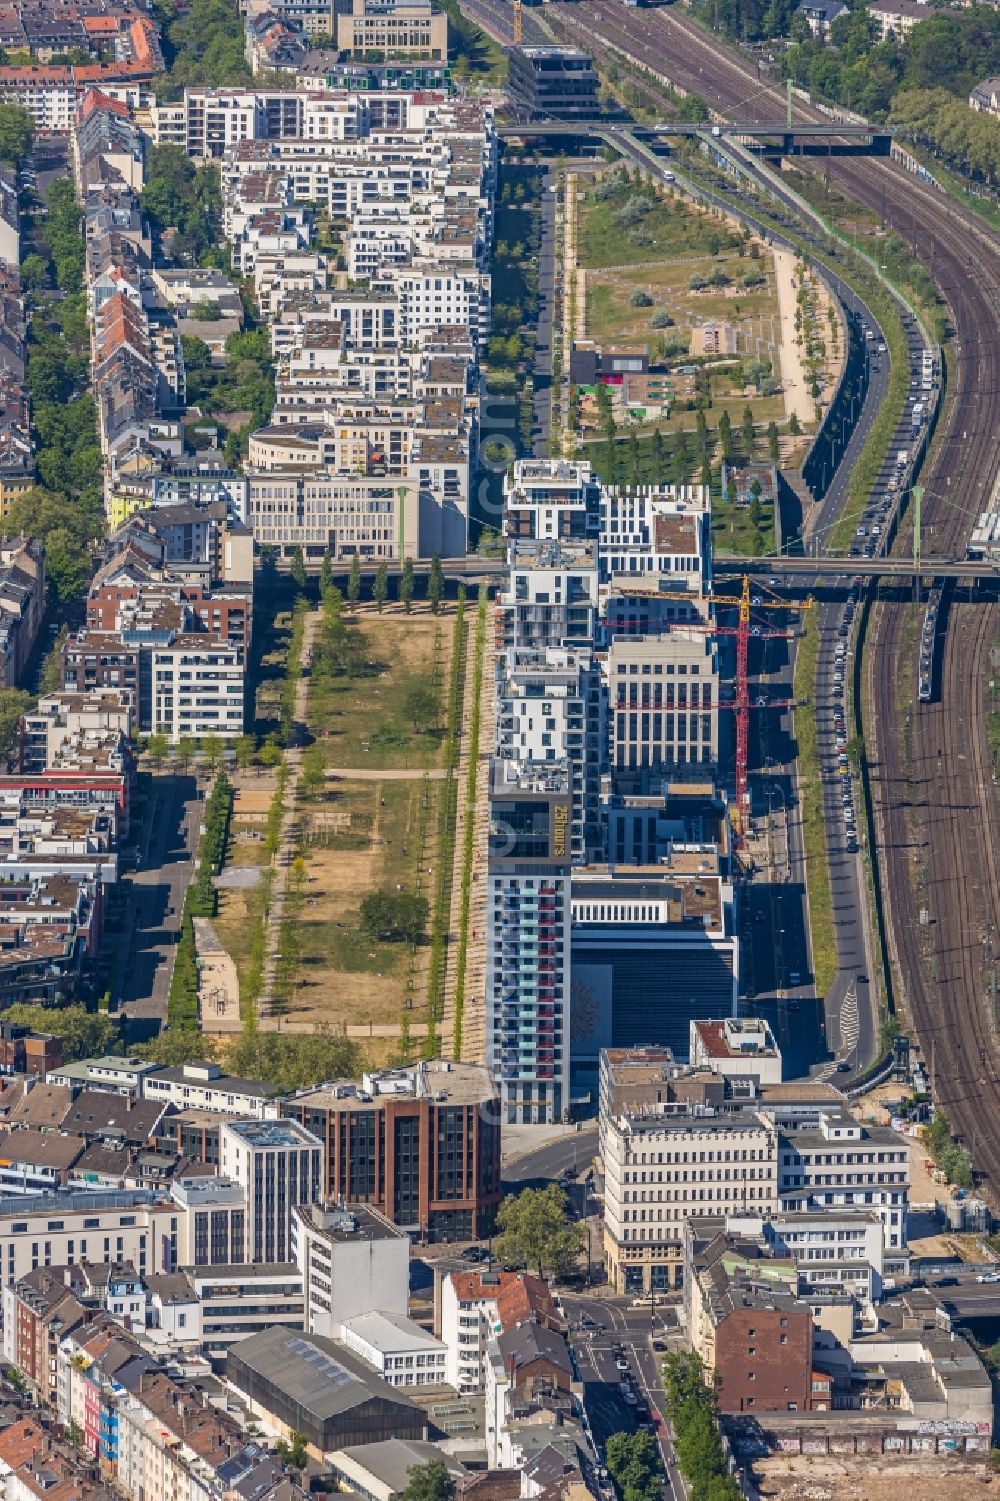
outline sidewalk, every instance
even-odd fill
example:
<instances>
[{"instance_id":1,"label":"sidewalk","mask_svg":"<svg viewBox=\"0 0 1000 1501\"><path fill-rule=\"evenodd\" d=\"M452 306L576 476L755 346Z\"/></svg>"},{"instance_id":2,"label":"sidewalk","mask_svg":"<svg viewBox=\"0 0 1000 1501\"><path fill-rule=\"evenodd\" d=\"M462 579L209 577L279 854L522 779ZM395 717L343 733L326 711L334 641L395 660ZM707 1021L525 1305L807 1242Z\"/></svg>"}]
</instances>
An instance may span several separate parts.
<instances>
[{"instance_id":1,"label":"sidewalk","mask_svg":"<svg viewBox=\"0 0 1000 1501\"><path fill-rule=\"evenodd\" d=\"M278 947L285 902L292 849L298 785L302 767L302 750L300 730L305 724L308 700L309 675L313 646L320 616L318 609L311 609L304 618L300 677L296 685L294 712L295 720L295 743L286 750L285 762L289 775L284 789L285 797L278 848L273 864L275 875L271 906L268 913L263 983L258 1009L260 1017L266 1017L270 1012L277 967Z\"/></svg>"},{"instance_id":2,"label":"sidewalk","mask_svg":"<svg viewBox=\"0 0 1000 1501\"><path fill-rule=\"evenodd\" d=\"M780 355L781 376L784 392L786 416L796 415L800 423L812 424L815 416L815 403L811 395L802 355L803 346L797 343L795 319L797 305L794 275L796 260L794 253L773 247L781 332Z\"/></svg>"},{"instance_id":3,"label":"sidewalk","mask_svg":"<svg viewBox=\"0 0 1000 1501\"><path fill-rule=\"evenodd\" d=\"M502 1142L501 1157L504 1164L515 1160L553 1142L580 1134L575 1125L522 1125L505 1123L502 1130Z\"/></svg>"}]
</instances>

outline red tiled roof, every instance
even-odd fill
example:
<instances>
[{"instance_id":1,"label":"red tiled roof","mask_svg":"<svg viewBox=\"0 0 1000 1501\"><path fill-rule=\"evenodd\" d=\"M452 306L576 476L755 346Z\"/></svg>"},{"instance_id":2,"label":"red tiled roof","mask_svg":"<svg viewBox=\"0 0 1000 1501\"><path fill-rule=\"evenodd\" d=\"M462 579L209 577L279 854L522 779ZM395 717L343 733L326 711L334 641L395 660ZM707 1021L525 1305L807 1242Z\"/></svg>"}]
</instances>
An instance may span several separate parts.
<instances>
[{"instance_id":1,"label":"red tiled roof","mask_svg":"<svg viewBox=\"0 0 1000 1501\"><path fill-rule=\"evenodd\" d=\"M13 1469L18 1468L45 1448L46 1438L41 1426L35 1419L25 1418L14 1423L0 1434L0 1459Z\"/></svg>"},{"instance_id":2,"label":"red tiled roof","mask_svg":"<svg viewBox=\"0 0 1000 1501\"><path fill-rule=\"evenodd\" d=\"M485 1301L496 1302L500 1319L505 1329L532 1317L538 1317L545 1321L558 1322L558 1315L546 1282L525 1272L502 1272L491 1274L499 1280L483 1284L483 1272L453 1272L452 1282L459 1300L468 1302Z\"/></svg>"}]
</instances>

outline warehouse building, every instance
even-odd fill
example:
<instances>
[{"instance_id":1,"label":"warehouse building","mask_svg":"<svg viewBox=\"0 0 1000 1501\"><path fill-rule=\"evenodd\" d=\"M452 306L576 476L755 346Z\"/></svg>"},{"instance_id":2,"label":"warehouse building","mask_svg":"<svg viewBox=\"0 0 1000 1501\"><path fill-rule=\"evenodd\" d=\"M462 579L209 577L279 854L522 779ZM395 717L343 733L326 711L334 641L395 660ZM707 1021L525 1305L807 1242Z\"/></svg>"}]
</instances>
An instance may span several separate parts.
<instances>
[{"instance_id":1,"label":"warehouse building","mask_svg":"<svg viewBox=\"0 0 1000 1501\"><path fill-rule=\"evenodd\" d=\"M253 1413L270 1434L287 1439L296 1431L305 1435L310 1450L318 1456L354 1445L382 1442L392 1438L425 1439L428 1419L420 1408L378 1376L364 1360L333 1340L275 1327L242 1340L227 1356L226 1377L229 1384L247 1400Z\"/></svg>"}]
</instances>

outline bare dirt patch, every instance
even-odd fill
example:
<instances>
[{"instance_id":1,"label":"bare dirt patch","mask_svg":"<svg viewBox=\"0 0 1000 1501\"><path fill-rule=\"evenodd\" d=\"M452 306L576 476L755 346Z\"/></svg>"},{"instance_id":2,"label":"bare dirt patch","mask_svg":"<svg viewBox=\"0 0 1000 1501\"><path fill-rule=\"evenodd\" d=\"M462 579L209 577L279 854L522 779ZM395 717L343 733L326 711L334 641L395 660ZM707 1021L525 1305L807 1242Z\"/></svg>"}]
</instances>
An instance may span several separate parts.
<instances>
[{"instance_id":1,"label":"bare dirt patch","mask_svg":"<svg viewBox=\"0 0 1000 1501\"><path fill-rule=\"evenodd\" d=\"M761 1497L774 1501L942 1501L943 1497L967 1494L1000 1494L1000 1483L984 1463L976 1461L961 1462L951 1458L911 1455L894 1459L866 1455L853 1457L775 1455L754 1465Z\"/></svg>"}]
</instances>

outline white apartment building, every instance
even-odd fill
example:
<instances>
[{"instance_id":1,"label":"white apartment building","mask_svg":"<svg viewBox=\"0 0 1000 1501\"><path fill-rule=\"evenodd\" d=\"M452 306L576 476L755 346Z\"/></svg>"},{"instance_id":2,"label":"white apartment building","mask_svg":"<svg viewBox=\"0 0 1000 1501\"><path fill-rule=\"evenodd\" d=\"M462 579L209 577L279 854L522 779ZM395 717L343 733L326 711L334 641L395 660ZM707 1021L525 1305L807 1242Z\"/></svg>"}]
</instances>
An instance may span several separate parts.
<instances>
[{"instance_id":1,"label":"white apartment building","mask_svg":"<svg viewBox=\"0 0 1000 1501\"><path fill-rule=\"evenodd\" d=\"M240 1184L246 1194L247 1220L247 1259L253 1262L288 1262L291 1258L291 1217L295 1206L317 1203L321 1198L325 1179L324 1147L318 1138L297 1123L289 1120L255 1121L226 1121L220 1129L220 1173Z\"/></svg>"},{"instance_id":2,"label":"white apartment building","mask_svg":"<svg viewBox=\"0 0 1000 1501\"><path fill-rule=\"evenodd\" d=\"M707 594L711 583L711 504L709 488L699 485L667 486L601 487L601 570L603 583L615 581L627 588L630 583L652 583L698 597Z\"/></svg>"},{"instance_id":3,"label":"white apartment building","mask_svg":"<svg viewBox=\"0 0 1000 1501\"><path fill-rule=\"evenodd\" d=\"M406 1317L408 1310L409 1282L409 1236L368 1204L326 1208L314 1203L295 1207L292 1214L291 1250L302 1278L305 1301L305 1332L338 1339L343 1325L375 1310L387 1316Z\"/></svg>"},{"instance_id":4,"label":"white apartment building","mask_svg":"<svg viewBox=\"0 0 1000 1501\"><path fill-rule=\"evenodd\" d=\"M0 101L16 105L28 113L38 131L46 133L69 133L73 124L78 101L78 92L70 68L56 68L37 66L28 66L9 71L8 76L0 81ZM66 74L65 80L61 81L52 74Z\"/></svg>"},{"instance_id":5,"label":"white apartment building","mask_svg":"<svg viewBox=\"0 0 1000 1501\"><path fill-rule=\"evenodd\" d=\"M391 1386L402 1388L444 1384L446 1377L446 1346L408 1316L373 1310L343 1322L342 1343L371 1365Z\"/></svg>"},{"instance_id":6,"label":"white apartment building","mask_svg":"<svg viewBox=\"0 0 1000 1501\"><path fill-rule=\"evenodd\" d=\"M697 1216L770 1215L778 1206L778 1133L772 1123L751 1112L711 1115L674 1107L674 1113L654 1116L617 1116L604 1123L605 1210L604 1250L609 1282L620 1293L676 1290L682 1281L685 1223Z\"/></svg>"},{"instance_id":7,"label":"white apartment building","mask_svg":"<svg viewBox=\"0 0 1000 1501\"><path fill-rule=\"evenodd\" d=\"M234 739L243 733L245 666L242 650L221 639L208 638L202 634L178 634L169 643L150 647L152 691L150 695L151 733L163 733L172 744L183 738L199 738L214 735Z\"/></svg>"},{"instance_id":8,"label":"white apartment building","mask_svg":"<svg viewBox=\"0 0 1000 1501\"><path fill-rule=\"evenodd\" d=\"M574 862L582 862L597 842L598 800L604 724L600 678L589 647L571 651L559 646L537 651L512 649L498 659L494 718L495 728L495 753L499 759L568 765L573 803L571 837L571 851Z\"/></svg>"},{"instance_id":9,"label":"white apartment building","mask_svg":"<svg viewBox=\"0 0 1000 1501\"><path fill-rule=\"evenodd\" d=\"M550 647L575 648L594 644L597 627L598 591L597 547L592 540L535 541L518 539L510 543L508 560L510 567L507 589L498 595L501 642L504 648L544 649Z\"/></svg>"},{"instance_id":10,"label":"white apartment building","mask_svg":"<svg viewBox=\"0 0 1000 1501\"><path fill-rule=\"evenodd\" d=\"M599 528L601 487L589 463L554 460L521 459L515 462L504 475L504 514L506 535L545 541L556 541L597 535Z\"/></svg>"},{"instance_id":11,"label":"white apartment building","mask_svg":"<svg viewBox=\"0 0 1000 1501\"><path fill-rule=\"evenodd\" d=\"M440 1314L441 1339L446 1348L445 1379L462 1394L480 1393L485 1389L488 1345L500 1333L521 1323L537 1322L558 1329L561 1321L547 1286L543 1281L525 1272L506 1272L491 1267L469 1272L455 1272L445 1275L441 1283Z\"/></svg>"},{"instance_id":12,"label":"white apartment building","mask_svg":"<svg viewBox=\"0 0 1000 1501\"><path fill-rule=\"evenodd\" d=\"M183 1110L195 1108L215 1112L236 1114L261 1119L278 1114L277 1107L271 1103L279 1092L276 1086L263 1081L247 1080L224 1074L219 1064L212 1062L192 1062L176 1067L157 1067L144 1071L141 1080L142 1096Z\"/></svg>"}]
</instances>

